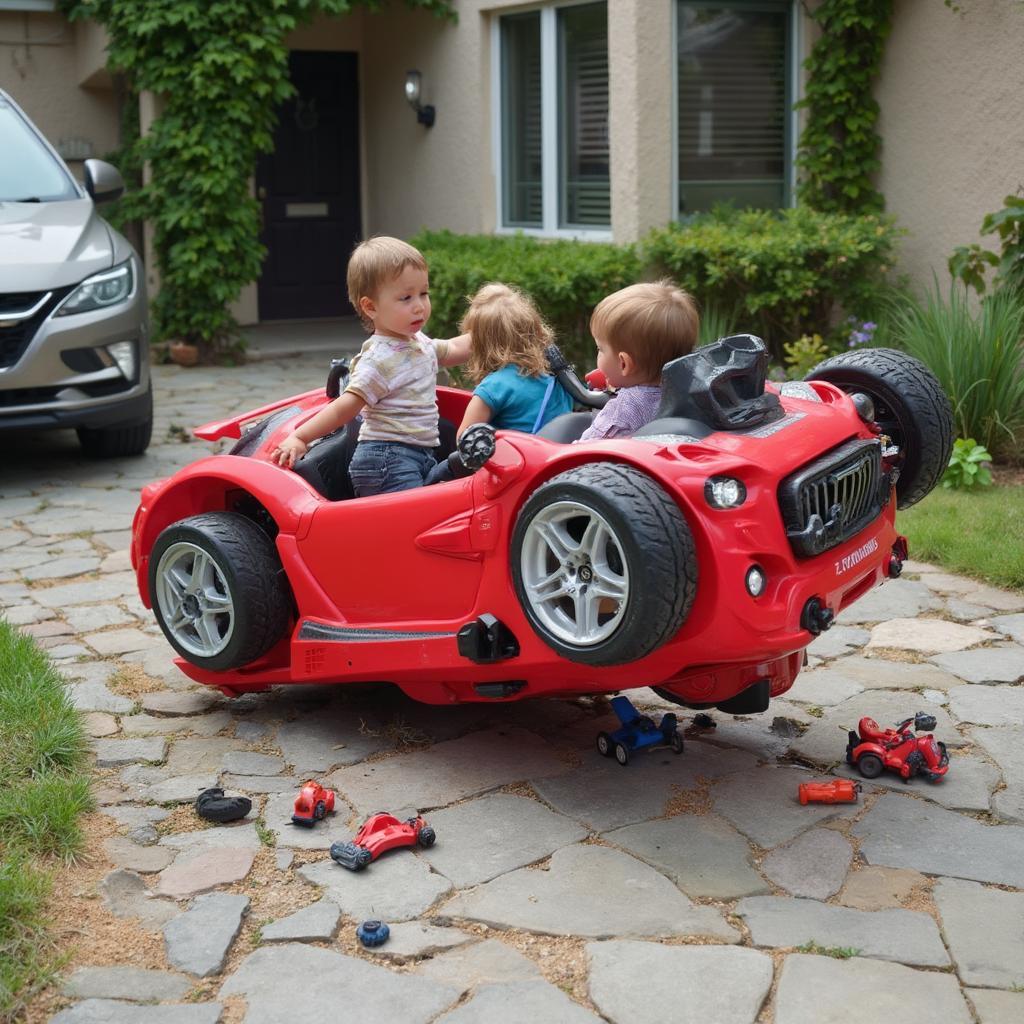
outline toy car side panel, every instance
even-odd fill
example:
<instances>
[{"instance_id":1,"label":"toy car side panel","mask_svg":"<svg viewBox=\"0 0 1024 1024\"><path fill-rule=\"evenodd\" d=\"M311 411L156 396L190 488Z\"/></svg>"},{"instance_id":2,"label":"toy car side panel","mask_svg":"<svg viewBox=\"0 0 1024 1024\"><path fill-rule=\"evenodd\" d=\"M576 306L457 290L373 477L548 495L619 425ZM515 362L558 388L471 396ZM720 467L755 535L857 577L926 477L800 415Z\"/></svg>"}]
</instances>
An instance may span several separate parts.
<instances>
[{"instance_id":1,"label":"toy car side panel","mask_svg":"<svg viewBox=\"0 0 1024 1024\"><path fill-rule=\"evenodd\" d=\"M425 632L437 631L439 622L449 631L456 631L473 613L482 571L482 554L474 549L470 536L473 519L473 499L470 480L462 480L365 499L320 504L305 535L298 542L298 556L340 612L346 624L421 628Z\"/></svg>"}]
</instances>

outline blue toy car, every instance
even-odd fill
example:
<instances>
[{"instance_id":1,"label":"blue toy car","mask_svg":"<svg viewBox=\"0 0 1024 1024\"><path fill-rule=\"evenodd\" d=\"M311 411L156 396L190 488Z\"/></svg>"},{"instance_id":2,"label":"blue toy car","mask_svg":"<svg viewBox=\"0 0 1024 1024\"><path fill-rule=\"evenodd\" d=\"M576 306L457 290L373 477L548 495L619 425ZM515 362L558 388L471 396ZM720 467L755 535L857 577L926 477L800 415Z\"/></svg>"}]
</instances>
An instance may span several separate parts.
<instances>
[{"instance_id":1,"label":"blue toy car","mask_svg":"<svg viewBox=\"0 0 1024 1024\"><path fill-rule=\"evenodd\" d=\"M649 716L640 714L626 696L617 696L611 700L612 707L622 724L621 728L611 733L601 731L597 737L597 749L602 756L614 756L620 765L628 764L630 752L652 746L671 746L676 755L682 753L684 746L682 735L678 731L677 718L674 713L666 713L658 726Z\"/></svg>"}]
</instances>

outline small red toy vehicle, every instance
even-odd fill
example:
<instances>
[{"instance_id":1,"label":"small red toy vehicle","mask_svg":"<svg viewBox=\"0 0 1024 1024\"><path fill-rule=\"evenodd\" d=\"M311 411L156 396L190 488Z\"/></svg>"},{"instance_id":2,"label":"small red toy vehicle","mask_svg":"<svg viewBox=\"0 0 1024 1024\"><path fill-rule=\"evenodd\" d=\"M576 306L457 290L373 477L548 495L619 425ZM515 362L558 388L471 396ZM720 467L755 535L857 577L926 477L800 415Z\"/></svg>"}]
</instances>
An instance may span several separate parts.
<instances>
[{"instance_id":1,"label":"small red toy vehicle","mask_svg":"<svg viewBox=\"0 0 1024 1024\"><path fill-rule=\"evenodd\" d=\"M294 824L311 827L318 821L322 820L326 814L334 811L335 805L335 793L313 780L309 780L304 785L295 800L292 820Z\"/></svg>"},{"instance_id":2,"label":"small red toy vehicle","mask_svg":"<svg viewBox=\"0 0 1024 1024\"><path fill-rule=\"evenodd\" d=\"M803 806L811 802L818 802L831 804L838 803L850 803L857 802L861 784L851 780L841 779L836 779L826 783L800 783L799 788L799 801Z\"/></svg>"},{"instance_id":3,"label":"small red toy vehicle","mask_svg":"<svg viewBox=\"0 0 1024 1024\"><path fill-rule=\"evenodd\" d=\"M330 849L330 857L343 866L355 871L361 870L383 853L396 847L419 845L425 848L432 846L437 838L434 830L420 815L403 821L386 812L378 812L370 817L363 825L353 840L345 843L335 842Z\"/></svg>"},{"instance_id":4,"label":"small red toy vehicle","mask_svg":"<svg viewBox=\"0 0 1024 1024\"><path fill-rule=\"evenodd\" d=\"M920 773L935 783L948 772L949 758L945 744L936 741L931 733L919 736L909 730L912 722L917 732L935 729L936 718L919 711L914 717L904 720L893 729L884 729L868 716L860 720L857 732L850 731L846 755L847 762L856 767L862 776L869 779L877 778L885 768L898 772L905 781Z\"/></svg>"},{"instance_id":5,"label":"small red toy vehicle","mask_svg":"<svg viewBox=\"0 0 1024 1024\"><path fill-rule=\"evenodd\" d=\"M195 430L204 441L232 438L232 445L144 488L133 526L131 557L142 601L153 610L186 675L231 696L284 684L392 682L414 699L440 705L615 692L649 686L676 705L735 714L761 713L794 683L806 647L848 606L899 572L908 550L894 516L927 495L946 470L953 433L951 407L932 372L908 354L886 349L854 350L828 359L801 381L768 381L768 353L760 339L736 334L666 364L658 416L633 436L576 443L592 416L581 411L557 417L535 434L498 430L494 455L473 475L427 487L356 499L347 470L358 438L358 420L314 443L291 471L278 466L270 455L284 437L318 413L343 387L339 366L319 388ZM438 386L439 458L447 458L470 399L470 391ZM589 390L566 363L549 356L551 370L581 408L604 405L609 396Z\"/></svg>"}]
</instances>

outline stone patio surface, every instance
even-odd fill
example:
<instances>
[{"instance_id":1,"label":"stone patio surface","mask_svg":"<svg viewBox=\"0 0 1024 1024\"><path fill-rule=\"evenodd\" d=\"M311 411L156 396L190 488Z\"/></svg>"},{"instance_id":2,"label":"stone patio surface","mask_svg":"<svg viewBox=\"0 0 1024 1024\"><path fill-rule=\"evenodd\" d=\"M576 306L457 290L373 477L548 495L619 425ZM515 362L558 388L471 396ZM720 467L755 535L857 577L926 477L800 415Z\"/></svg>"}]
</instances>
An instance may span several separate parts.
<instances>
[{"instance_id":1,"label":"stone patio surface","mask_svg":"<svg viewBox=\"0 0 1024 1024\"><path fill-rule=\"evenodd\" d=\"M639 754L626 769L595 754L596 732L616 723L604 698L446 708L418 706L388 686L278 688L232 701L187 681L137 591L126 553L140 487L218 448L191 438L189 428L313 387L326 375L328 352L228 369L155 368L155 440L144 458L85 462L71 433L24 435L8 446L0 492L0 609L53 656L94 740L95 811L86 880L64 894L70 957L59 986L39 997L37 1019L73 1022L331 1022L349 1017L412 1022L567 1022L749 1024L900 1019L1009 1024L1024 1018L1024 600L920 563L840 614L837 627L810 645L808 669L766 715L735 718L715 712L716 730L690 733L682 757L661 749ZM948 777L938 784L886 775L865 786L856 805L798 804L798 783L852 773L843 762L847 731L866 713L886 724L921 709L933 713L953 757ZM394 851L355 874L329 860L329 843L350 840L366 815L380 809L426 816L438 834L434 848ZM198 790L215 784L253 799L247 822L208 827L190 809ZM337 789L337 811L310 831L290 824L291 801L310 776ZM371 916L390 922L390 943L365 951L354 941L355 926ZM635 691L633 700L659 714L666 706L652 691Z\"/></svg>"}]
</instances>

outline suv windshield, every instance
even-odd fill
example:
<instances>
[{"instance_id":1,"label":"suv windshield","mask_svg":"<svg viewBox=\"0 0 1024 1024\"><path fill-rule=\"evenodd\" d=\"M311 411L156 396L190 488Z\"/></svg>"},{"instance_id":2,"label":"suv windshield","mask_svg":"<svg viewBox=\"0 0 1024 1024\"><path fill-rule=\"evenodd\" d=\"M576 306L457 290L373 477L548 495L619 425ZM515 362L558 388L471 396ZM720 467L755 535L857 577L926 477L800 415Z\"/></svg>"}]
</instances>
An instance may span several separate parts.
<instances>
[{"instance_id":1,"label":"suv windshield","mask_svg":"<svg viewBox=\"0 0 1024 1024\"><path fill-rule=\"evenodd\" d=\"M0 201L47 201L77 199L79 194L72 180L61 165L20 116L17 111L0 97L0 152L4 153L0 165Z\"/></svg>"}]
</instances>

